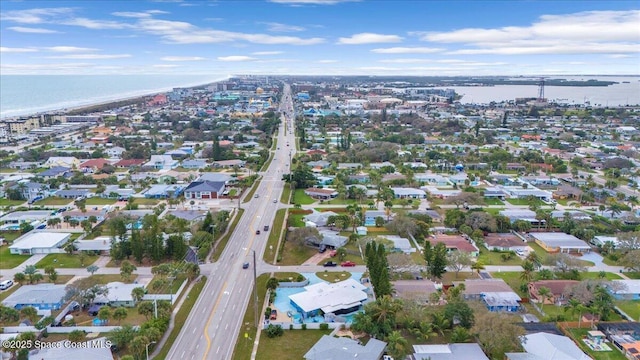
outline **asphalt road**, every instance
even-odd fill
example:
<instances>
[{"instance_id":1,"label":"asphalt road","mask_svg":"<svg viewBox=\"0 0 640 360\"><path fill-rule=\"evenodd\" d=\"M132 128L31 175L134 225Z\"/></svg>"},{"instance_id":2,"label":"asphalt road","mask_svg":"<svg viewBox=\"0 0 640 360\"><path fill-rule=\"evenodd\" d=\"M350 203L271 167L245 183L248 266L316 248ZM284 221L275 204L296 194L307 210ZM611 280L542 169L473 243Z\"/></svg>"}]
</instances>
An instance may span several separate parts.
<instances>
[{"instance_id":1,"label":"asphalt road","mask_svg":"<svg viewBox=\"0 0 640 360\"><path fill-rule=\"evenodd\" d=\"M263 231L263 225L269 225L271 230L284 184L281 180L283 172L288 173L289 151L293 151L295 144L294 132L292 126L293 107L289 85L285 87L280 111L287 115L280 126L277 145L279 149L275 151L275 159L264 173L256 193L259 197L241 205L245 211L218 262L203 266L202 274L207 275L207 281L202 292L177 338L166 359L231 359L246 308L252 292L254 279L253 259L254 251L257 259L261 261L268 237L268 231ZM268 266L260 264L261 272L270 271ZM248 270L241 267L244 262L252 263ZM285 121L289 122L287 130L285 134ZM260 230L261 234L257 235L255 230Z\"/></svg>"}]
</instances>

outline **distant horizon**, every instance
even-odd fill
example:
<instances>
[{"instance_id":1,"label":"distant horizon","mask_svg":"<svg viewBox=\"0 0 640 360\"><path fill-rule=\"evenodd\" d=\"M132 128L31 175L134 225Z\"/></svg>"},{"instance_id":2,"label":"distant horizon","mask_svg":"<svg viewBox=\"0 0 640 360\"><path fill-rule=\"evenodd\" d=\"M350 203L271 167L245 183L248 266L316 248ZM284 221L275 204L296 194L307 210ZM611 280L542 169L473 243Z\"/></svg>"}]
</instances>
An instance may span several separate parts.
<instances>
[{"instance_id":1,"label":"distant horizon","mask_svg":"<svg viewBox=\"0 0 640 360\"><path fill-rule=\"evenodd\" d=\"M235 74L226 76L225 79L239 77L249 76L254 77L267 77L265 76L282 77L294 76L301 77L323 77L327 76L340 77L422 77L450 78L471 77L483 78L496 77L524 77L531 78L542 77L557 78L577 76L619 77L640 77L640 74L581 74L577 73L571 74L526 74L516 75L512 74L476 75L471 74L467 75L462 74L458 75L428 75L404 74L400 73L391 75L371 74L298 74L292 73L290 74ZM209 73L172 74L162 73L151 73L147 74L0 74L0 76L173 76L177 77L184 76L196 76L207 75L216 76ZM223 81L224 79L215 81Z\"/></svg>"},{"instance_id":2,"label":"distant horizon","mask_svg":"<svg viewBox=\"0 0 640 360\"><path fill-rule=\"evenodd\" d=\"M31 1L3 1L0 16L1 53L0 70L3 75L130 75L292 74L342 76L383 76L387 75L440 76L556 76L577 75L624 76L628 74L640 74L640 3L629 0L594 1L501 1L317 0L289 0L203 1L199 0L97 1Z\"/></svg>"}]
</instances>

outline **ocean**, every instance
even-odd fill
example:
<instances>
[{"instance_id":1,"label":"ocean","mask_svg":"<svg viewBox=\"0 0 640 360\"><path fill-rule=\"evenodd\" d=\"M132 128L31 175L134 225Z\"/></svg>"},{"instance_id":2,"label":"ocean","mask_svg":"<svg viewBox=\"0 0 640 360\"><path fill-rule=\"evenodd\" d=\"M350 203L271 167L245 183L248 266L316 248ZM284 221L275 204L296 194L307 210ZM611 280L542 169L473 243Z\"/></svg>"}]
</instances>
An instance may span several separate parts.
<instances>
[{"instance_id":1,"label":"ocean","mask_svg":"<svg viewBox=\"0 0 640 360\"><path fill-rule=\"evenodd\" d=\"M228 77L217 75L208 76L198 75L53 75L0 75L0 118L29 115L41 112L70 108L168 91L176 87L187 87L207 84L223 80Z\"/></svg>"}]
</instances>

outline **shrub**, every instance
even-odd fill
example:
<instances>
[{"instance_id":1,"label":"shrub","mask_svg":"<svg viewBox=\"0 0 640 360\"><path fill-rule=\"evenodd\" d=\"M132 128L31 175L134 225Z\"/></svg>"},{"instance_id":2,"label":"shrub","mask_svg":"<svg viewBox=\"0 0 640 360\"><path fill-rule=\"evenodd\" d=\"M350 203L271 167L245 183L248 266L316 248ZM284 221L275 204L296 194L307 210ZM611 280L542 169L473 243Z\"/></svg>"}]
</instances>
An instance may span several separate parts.
<instances>
[{"instance_id":1,"label":"shrub","mask_svg":"<svg viewBox=\"0 0 640 360\"><path fill-rule=\"evenodd\" d=\"M319 326L320 330L327 330L329 327L328 323L321 323Z\"/></svg>"},{"instance_id":2,"label":"shrub","mask_svg":"<svg viewBox=\"0 0 640 360\"><path fill-rule=\"evenodd\" d=\"M277 325L269 324L266 330L267 337L272 338L282 336L284 332L283 328L279 325Z\"/></svg>"},{"instance_id":3,"label":"shrub","mask_svg":"<svg viewBox=\"0 0 640 360\"><path fill-rule=\"evenodd\" d=\"M307 324L303 323L301 326L302 331L303 330L306 330L307 328Z\"/></svg>"}]
</instances>

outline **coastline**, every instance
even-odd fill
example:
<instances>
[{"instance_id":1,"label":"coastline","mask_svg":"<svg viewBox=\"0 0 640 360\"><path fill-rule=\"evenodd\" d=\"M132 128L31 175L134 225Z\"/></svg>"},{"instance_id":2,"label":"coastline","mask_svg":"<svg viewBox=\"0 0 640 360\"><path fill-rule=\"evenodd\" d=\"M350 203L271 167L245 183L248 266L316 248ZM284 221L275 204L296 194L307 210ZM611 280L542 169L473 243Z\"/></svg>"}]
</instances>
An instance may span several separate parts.
<instances>
[{"instance_id":1,"label":"coastline","mask_svg":"<svg viewBox=\"0 0 640 360\"><path fill-rule=\"evenodd\" d=\"M87 102L72 104L68 106L55 105L50 105L51 107L40 110L26 111L18 113L20 110L9 111L16 114L5 115L3 113L0 117L0 121L38 116L38 117L47 114L66 114L66 115L90 112L92 108L113 106L115 107L122 102L122 106L137 103L151 97L161 94L165 94L171 91L175 88L180 88L191 89L210 85L227 80L231 77L227 76L226 77L217 79L203 83L199 83L182 86L163 87L158 89L148 90L133 91L131 95L122 95L104 96L102 100L87 100Z\"/></svg>"}]
</instances>

